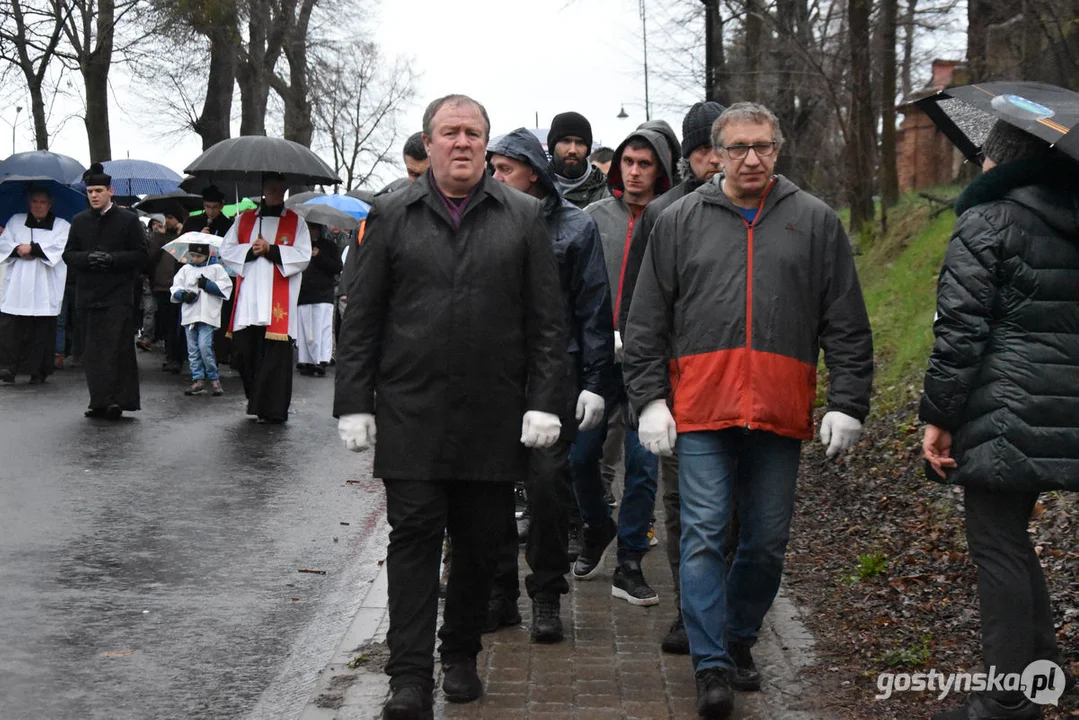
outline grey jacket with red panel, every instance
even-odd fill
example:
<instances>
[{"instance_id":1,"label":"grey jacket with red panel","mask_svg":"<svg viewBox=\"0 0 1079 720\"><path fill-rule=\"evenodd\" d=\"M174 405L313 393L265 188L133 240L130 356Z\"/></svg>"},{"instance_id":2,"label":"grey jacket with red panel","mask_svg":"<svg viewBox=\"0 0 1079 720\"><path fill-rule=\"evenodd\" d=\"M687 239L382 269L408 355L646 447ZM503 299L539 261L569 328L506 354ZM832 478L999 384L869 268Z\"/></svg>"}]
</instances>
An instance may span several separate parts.
<instances>
[{"instance_id":1,"label":"grey jacket with red panel","mask_svg":"<svg viewBox=\"0 0 1079 720\"><path fill-rule=\"evenodd\" d=\"M828 407L864 421L868 411L873 368L871 331L847 236L836 214L829 207L782 176L772 177L752 226L722 191L720 174L661 213L651 234L630 309L624 341L624 375L630 403L638 413L650 400L669 399L679 433L742 427L804 440L812 437L817 363L821 348L829 371Z\"/></svg>"}]
</instances>

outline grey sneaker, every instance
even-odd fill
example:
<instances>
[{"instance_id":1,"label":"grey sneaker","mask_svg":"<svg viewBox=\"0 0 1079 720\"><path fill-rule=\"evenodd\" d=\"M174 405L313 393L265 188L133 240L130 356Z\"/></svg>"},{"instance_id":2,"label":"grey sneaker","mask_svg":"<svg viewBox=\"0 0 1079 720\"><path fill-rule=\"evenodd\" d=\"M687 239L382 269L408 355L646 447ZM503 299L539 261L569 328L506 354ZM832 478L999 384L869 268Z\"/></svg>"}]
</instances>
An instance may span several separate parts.
<instances>
[{"instance_id":1,"label":"grey sneaker","mask_svg":"<svg viewBox=\"0 0 1079 720\"><path fill-rule=\"evenodd\" d=\"M186 396L202 395L206 393L206 388L203 380L195 380L189 388L183 392Z\"/></svg>"},{"instance_id":2,"label":"grey sneaker","mask_svg":"<svg viewBox=\"0 0 1079 720\"><path fill-rule=\"evenodd\" d=\"M223 396L223 390L219 380L212 380L211 383L211 392L212 396Z\"/></svg>"}]
</instances>

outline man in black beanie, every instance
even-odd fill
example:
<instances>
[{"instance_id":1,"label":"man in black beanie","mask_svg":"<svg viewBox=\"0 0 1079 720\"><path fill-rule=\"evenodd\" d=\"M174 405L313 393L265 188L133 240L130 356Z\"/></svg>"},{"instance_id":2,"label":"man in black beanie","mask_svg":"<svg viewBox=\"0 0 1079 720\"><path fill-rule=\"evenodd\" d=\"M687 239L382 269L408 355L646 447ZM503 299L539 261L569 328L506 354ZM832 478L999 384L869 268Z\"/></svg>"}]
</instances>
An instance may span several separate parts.
<instances>
[{"instance_id":1,"label":"man in black beanie","mask_svg":"<svg viewBox=\"0 0 1079 720\"><path fill-rule=\"evenodd\" d=\"M100 163L94 163L83 176L90 208L77 214L72 220L70 234L62 259L76 276L76 307L85 331L83 365L90 395L87 417L118 420L124 410L132 411L141 409L135 343L134 307L138 274L146 267L148 258L146 235L136 213L113 204L111 180Z\"/></svg>"},{"instance_id":2,"label":"man in black beanie","mask_svg":"<svg viewBox=\"0 0 1079 720\"><path fill-rule=\"evenodd\" d=\"M552 158L551 169L562 196L581 209L594 202L610 195L607 179L603 172L589 161L593 141L591 125L583 115L575 112L565 112L554 116L547 138L547 149Z\"/></svg>"},{"instance_id":3,"label":"man in black beanie","mask_svg":"<svg viewBox=\"0 0 1079 720\"><path fill-rule=\"evenodd\" d=\"M681 156L689 167L689 172L682 182L647 205L634 229L628 256L618 322L619 333L624 333L630 305L649 236L660 214L667 208L711 179L719 170L719 159L713 150L711 138L712 125L725 108L717 102L708 101L695 103L684 117L682 129ZM674 581L675 607L679 609L677 617L661 645L666 653L689 654L689 646L680 609L679 565L681 556L679 539L681 534L680 505L678 490L678 459L677 455L660 459L660 475L663 486L663 502L666 513L667 555Z\"/></svg>"}]
</instances>

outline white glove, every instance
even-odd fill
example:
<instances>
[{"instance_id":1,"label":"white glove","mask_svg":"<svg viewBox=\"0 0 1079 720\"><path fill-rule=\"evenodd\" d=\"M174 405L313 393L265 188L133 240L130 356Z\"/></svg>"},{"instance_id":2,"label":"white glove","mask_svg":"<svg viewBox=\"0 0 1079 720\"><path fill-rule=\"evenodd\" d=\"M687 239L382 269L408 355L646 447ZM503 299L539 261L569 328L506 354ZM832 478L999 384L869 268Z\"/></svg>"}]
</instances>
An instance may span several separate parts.
<instances>
[{"instance_id":1,"label":"white glove","mask_svg":"<svg viewBox=\"0 0 1079 720\"><path fill-rule=\"evenodd\" d=\"M540 411L525 411L522 422L522 430L520 442L530 448L545 448L554 445L560 435L561 424L557 415Z\"/></svg>"},{"instance_id":2,"label":"white glove","mask_svg":"<svg viewBox=\"0 0 1079 720\"><path fill-rule=\"evenodd\" d=\"M619 331L614 331L614 346L615 362L620 364L623 360L623 345L621 336Z\"/></svg>"},{"instance_id":3,"label":"white glove","mask_svg":"<svg viewBox=\"0 0 1079 720\"><path fill-rule=\"evenodd\" d=\"M376 442L376 432L375 415L366 413L343 415L339 418L338 429L339 435L344 442L347 449L354 452L360 452L365 450Z\"/></svg>"},{"instance_id":4,"label":"white glove","mask_svg":"<svg viewBox=\"0 0 1079 720\"><path fill-rule=\"evenodd\" d=\"M677 437L677 431L676 424L665 400L659 399L650 402L646 405L640 416L639 423L639 438L643 446L650 452L656 455L667 456L673 456Z\"/></svg>"},{"instance_id":5,"label":"white glove","mask_svg":"<svg viewBox=\"0 0 1079 720\"><path fill-rule=\"evenodd\" d=\"M820 441L827 446L826 457L830 459L836 457L854 445L859 439L862 432L862 423L853 417L837 411L829 411L823 417L820 428Z\"/></svg>"},{"instance_id":6,"label":"white glove","mask_svg":"<svg viewBox=\"0 0 1079 720\"><path fill-rule=\"evenodd\" d=\"M603 397L595 393L583 389L579 394L576 406L576 418L579 422L579 430L591 430L600 425L605 409L605 402Z\"/></svg>"}]
</instances>

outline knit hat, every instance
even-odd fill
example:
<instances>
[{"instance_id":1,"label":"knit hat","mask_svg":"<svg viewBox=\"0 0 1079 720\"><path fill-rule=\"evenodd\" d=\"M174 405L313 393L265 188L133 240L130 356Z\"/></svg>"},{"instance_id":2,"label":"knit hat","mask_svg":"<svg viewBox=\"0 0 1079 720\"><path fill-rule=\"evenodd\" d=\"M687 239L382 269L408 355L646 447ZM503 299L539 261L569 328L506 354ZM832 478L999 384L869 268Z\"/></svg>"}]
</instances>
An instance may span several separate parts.
<instances>
[{"instance_id":1,"label":"knit hat","mask_svg":"<svg viewBox=\"0 0 1079 720\"><path fill-rule=\"evenodd\" d=\"M981 150L985 156L991 159L999 166L1021 158L1045 154L1051 147L1047 142L1003 120L997 120L982 144Z\"/></svg>"},{"instance_id":2,"label":"knit hat","mask_svg":"<svg viewBox=\"0 0 1079 720\"><path fill-rule=\"evenodd\" d=\"M687 113L683 121L682 130L681 154L683 158L687 158L697 148L711 143L711 130L715 121L726 108L722 105L714 101L696 102Z\"/></svg>"},{"instance_id":3,"label":"knit hat","mask_svg":"<svg viewBox=\"0 0 1079 720\"><path fill-rule=\"evenodd\" d=\"M112 179L110 175L106 174L101 163L94 163L83 173L82 180L87 187L98 186L110 187Z\"/></svg>"},{"instance_id":4,"label":"knit hat","mask_svg":"<svg viewBox=\"0 0 1079 720\"><path fill-rule=\"evenodd\" d=\"M216 185L210 184L202 190L201 195L203 200L209 202L223 202L225 197L222 191L217 188Z\"/></svg>"},{"instance_id":5,"label":"knit hat","mask_svg":"<svg viewBox=\"0 0 1079 720\"><path fill-rule=\"evenodd\" d=\"M590 153L593 142L592 129L588 120L582 115L576 112L565 112L557 115L553 118L547 139L548 152L553 154L555 146L559 140L569 136L580 137Z\"/></svg>"}]
</instances>

